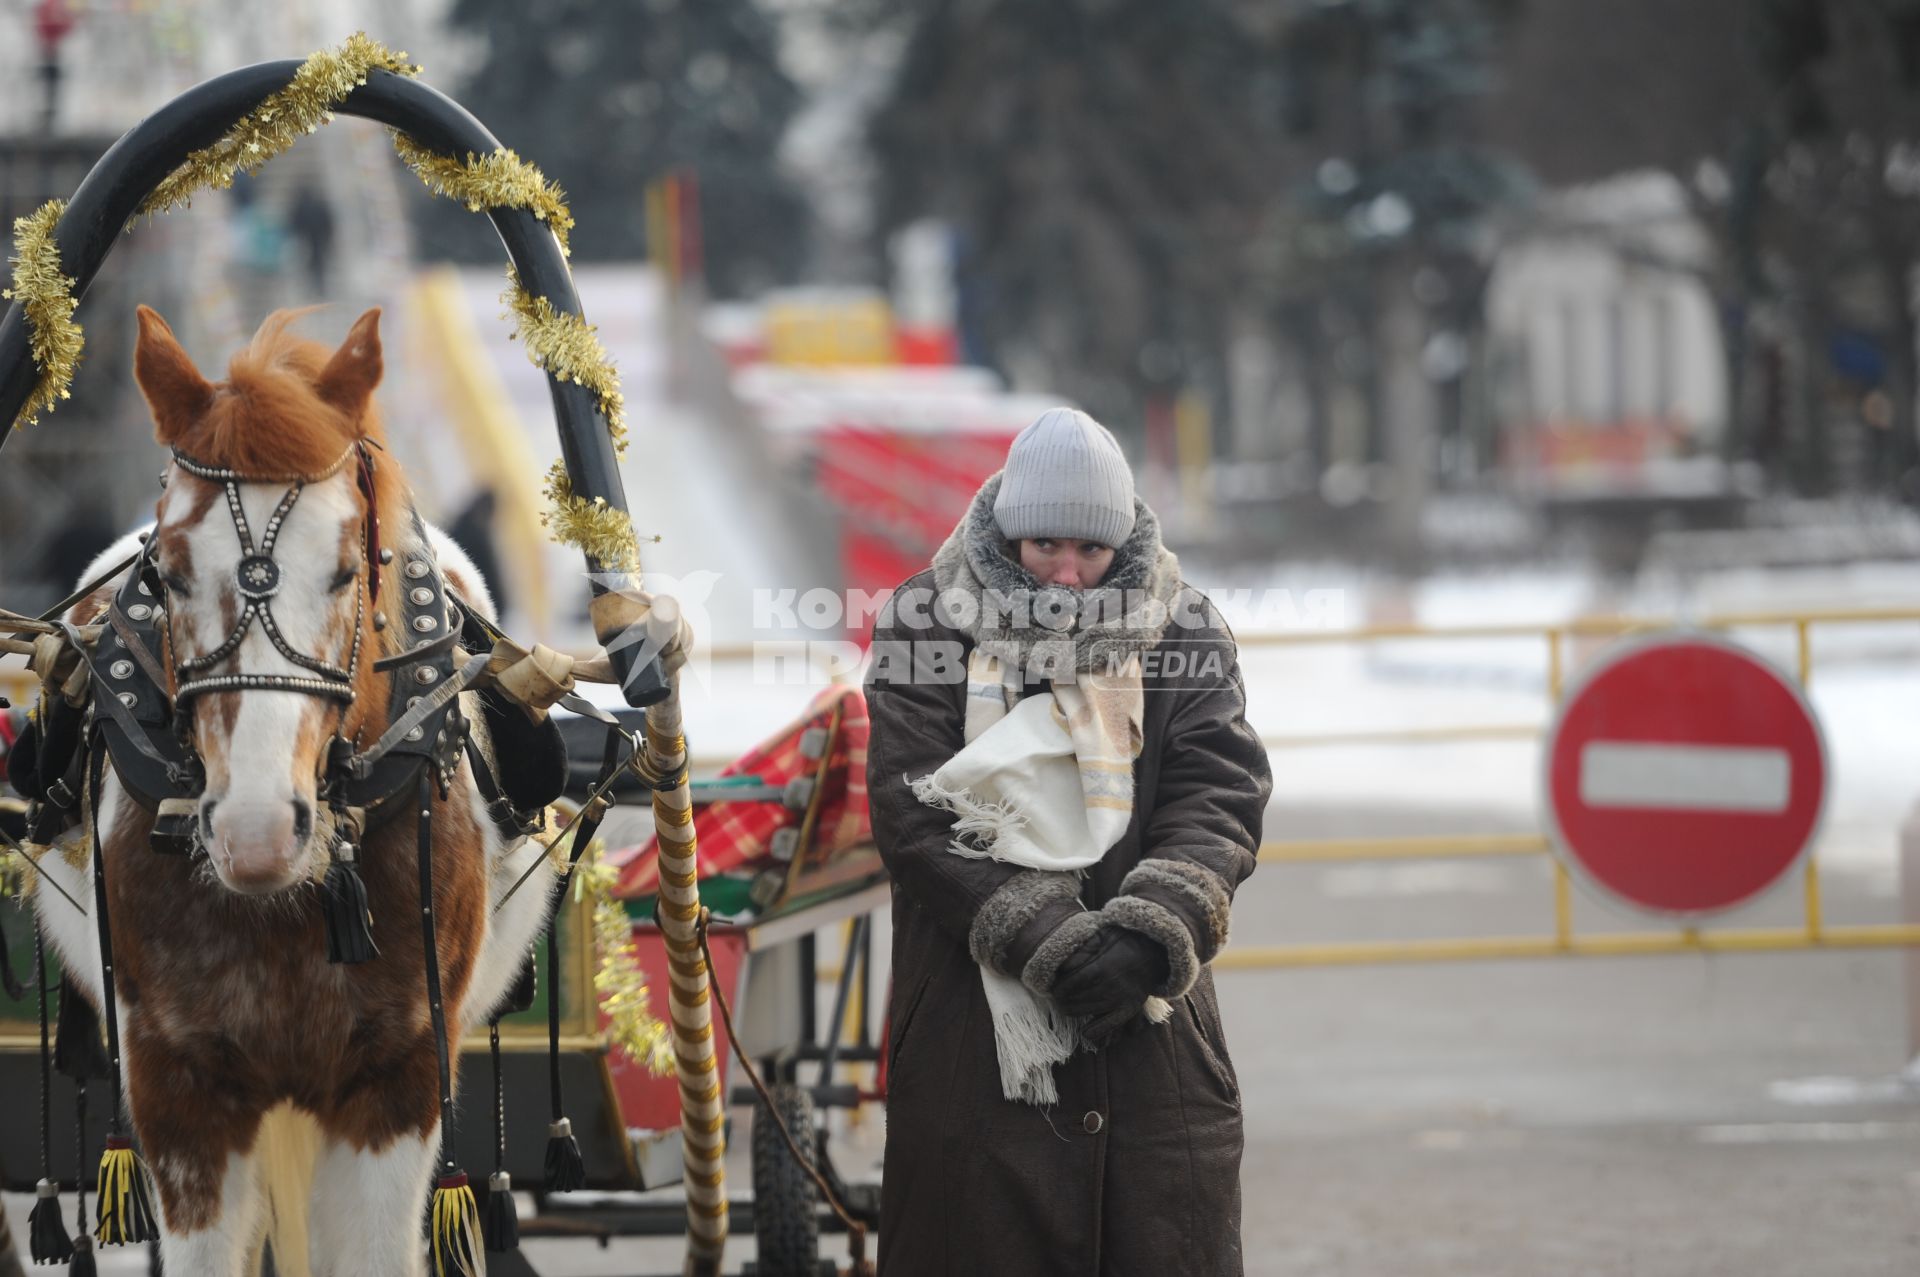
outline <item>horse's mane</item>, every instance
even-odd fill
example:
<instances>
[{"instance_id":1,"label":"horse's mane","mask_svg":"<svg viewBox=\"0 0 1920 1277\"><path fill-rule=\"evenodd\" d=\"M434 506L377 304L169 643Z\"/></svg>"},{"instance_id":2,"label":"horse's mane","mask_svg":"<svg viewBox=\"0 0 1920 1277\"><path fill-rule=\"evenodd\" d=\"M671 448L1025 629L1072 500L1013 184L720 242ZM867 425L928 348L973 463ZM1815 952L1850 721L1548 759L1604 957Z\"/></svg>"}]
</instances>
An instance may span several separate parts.
<instances>
[{"instance_id":1,"label":"horse's mane","mask_svg":"<svg viewBox=\"0 0 1920 1277\"><path fill-rule=\"evenodd\" d=\"M326 469L357 438L364 436L385 447L385 431L371 401L357 419L319 397L317 382L333 351L323 344L291 333L290 326L314 308L275 311L264 321L248 345L230 359L227 381L216 383L211 407L180 434L174 446L197 460L251 474L311 474Z\"/></svg>"},{"instance_id":2,"label":"horse's mane","mask_svg":"<svg viewBox=\"0 0 1920 1277\"><path fill-rule=\"evenodd\" d=\"M374 443L375 503L384 543L392 547L409 537L409 497L400 467L385 447L385 431L370 393L356 416L323 398L317 385L335 350L291 331L292 324L318 307L278 310L267 317L247 346L231 357L226 380L212 385L213 396L206 410L180 428L170 445L198 462L251 475L275 477L318 474L334 464L351 444L362 437ZM396 563L385 569L383 588L401 589ZM347 472L351 481L358 459L349 459Z\"/></svg>"}]
</instances>

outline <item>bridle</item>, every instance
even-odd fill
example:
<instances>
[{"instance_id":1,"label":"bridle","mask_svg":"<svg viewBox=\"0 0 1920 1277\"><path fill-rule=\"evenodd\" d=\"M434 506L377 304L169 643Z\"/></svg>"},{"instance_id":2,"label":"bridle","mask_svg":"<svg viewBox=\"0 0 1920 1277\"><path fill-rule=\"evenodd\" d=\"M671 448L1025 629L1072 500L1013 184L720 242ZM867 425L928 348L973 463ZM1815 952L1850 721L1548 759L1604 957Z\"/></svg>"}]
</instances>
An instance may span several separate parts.
<instances>
[{"instance_id":1,"label":"bridle","mask_svg":"<svg viewBox=\"0 0 1920 1277\"><path fill-rule=\"evenodd\" d=\"M189 813L203 791L205 771L191 735L192 708L201 694L279 691L318 697L338 706L343 720L356 701L356 683L365 658L364 621L371 605L373 630L385 630L390 617L379 607L381 568L395 557L381 542L374 476L376 442L357 440L323 471L301 475L258 475L209 464L175 450L173 459L182 472L222 485L242 552L233 580L242 604L232 629L213 650L167 669L153 653L174 651L172 601L154 560L155 541L150 537L107 612L107 633L96 650L82 653L97 681L96 710L116 771L136 800L181 832L166 839L169 850L194 850ZM417 513L412 513L414 537L400 570L405 588L389 610L404 636L396 653L373 660L372 669L390 675L387 730L370 746L335 732L320 761L319 800L368 829L399 811L424 768L446 792L469 734L456 697L484 668L485 654L454 666L465 615L450 594ZM366 583L356 591L353 643L344 667L292 649L275 617L273 605L283 576L276 554L281 528L305 489L355 464L366 507L362 530ZM301 673L212 672L219 663L233 656L255 624ZM240 498L241 484L287 485L256 541Z\"/></svg>"},{"instance_id":2,"label":"bridle","mask_svg":"<svg viewBox=\"0 0 1920 1277\"><path fill-rule=\"evenodd\" d=\"M175 449L174 464L195 477L223 484L228 509L243 553L234 573L234 587L244 603L229 635L209 653L177 664L174 700L183 716L193 697L210 692L278 691L298 693L352 704L360 659L367 590L356 588L352 646L345 669L294 650L284 637L271 608L283 575L273 553L283 524L306 487L333 477L357 454L367 466L364 443L355 442L324 470L314 475L285 477L253 476L199 462ZM208 673L237 650L256 619L278 653L309 674ZM257 548L240 497L239 484L288 482L289 488L270 515ZM377 583L379 564L368 562L368 577ZM369 492L368 523L377 520Z\"/></svg>"}]
</instances>

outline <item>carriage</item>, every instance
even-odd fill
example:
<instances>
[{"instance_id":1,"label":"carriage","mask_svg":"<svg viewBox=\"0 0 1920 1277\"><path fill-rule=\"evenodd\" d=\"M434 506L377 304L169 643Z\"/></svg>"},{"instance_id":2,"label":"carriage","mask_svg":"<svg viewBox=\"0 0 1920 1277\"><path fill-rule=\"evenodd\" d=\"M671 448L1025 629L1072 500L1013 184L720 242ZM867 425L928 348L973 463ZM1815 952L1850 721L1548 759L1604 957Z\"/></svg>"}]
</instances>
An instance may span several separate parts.
<instances>
[{"instance_id":1,"label":"carriage","mask_svg":"<svg viewBox=\"0 0 1920 1277\"><path fill-rule=\"evenodd\" d=\"M135 372L172 459L155 528L108 551L77 595L38 618L0 611L1 650L29 656L41 685L33 732L11 778L32 800L9 839L29 865L35 1022L0 1045L8 1123L0 1164L16 1188L23 1142L35 1166L32 1256L90 1271L92 1244L159 1242L170 1268L213 1274L298 1271L479 1273L516 1244L515 1183L547 1205L585 1187L645 1188L667 1176L629 1137L587 972L596 920L560 902L613 801L642 796L655 817L658 870L649 918L666 1005L659 1060L672 1074L687 1273L719 1273L728 1229L725 1072L709 991L739 971L739 954L874 905L880 876L842 878L807 911L804 845L753 927L715 927L700 898L696 805L769 800L692 782L674 675L691 640L670 601L646 595L617 462L625 438L617 376L581 314L564 255L570 217L558 192L399 56L358 35L336 50L220 75L167 104L119 139L73 194L18 224L11 305L0 322L0 421L25 424L59 405L82 347L73 311L122 229L255 168L340 112L388 124L401 159L432 188L491 218L511 261L508 301L529 356L548 373L562 457L546 484L556 537L584 553L598 653L580 660L501 634L472 565L417 515L369 404L383 366L376 311L362 317L337 351L298 341L276 317L217 385L195 369L161 317L143 309ZM800 1123L809 1097L835 1100L834 1066L872 1046L841 1047L838 1025L822 1044L759 1049L783 1074L761 1102ZM790 1159L764 1158L766 1185L793 1198L798 1173L831 1196L864 1268L864 1228L805 1153L814 1135L771 1121ZM473 1093L493 1067L493 1126L453 1118L456 1073ZM834 1017L845 1015L855 970L871 981L870 936L857 921ZM551 1098L539 1121L506 1116L499 1095ZM588 777L568 768L557 716L569 710L576 758L600 758ZM51 1112L76 1104L78 1136L56 1152ZM615 1228L558 1212L524 1227ZM582 694L591 682L617 689L621 714ZM79 1191L77 1237L63 1223L66 1186ZM820 1081L802 1089L796 1066L811 1057ZM66 974L50 1013L54 956ZM791 974L812 981L810 945ZM570 815L547 815L570 792Z\"/></svg>"}]
</instances>

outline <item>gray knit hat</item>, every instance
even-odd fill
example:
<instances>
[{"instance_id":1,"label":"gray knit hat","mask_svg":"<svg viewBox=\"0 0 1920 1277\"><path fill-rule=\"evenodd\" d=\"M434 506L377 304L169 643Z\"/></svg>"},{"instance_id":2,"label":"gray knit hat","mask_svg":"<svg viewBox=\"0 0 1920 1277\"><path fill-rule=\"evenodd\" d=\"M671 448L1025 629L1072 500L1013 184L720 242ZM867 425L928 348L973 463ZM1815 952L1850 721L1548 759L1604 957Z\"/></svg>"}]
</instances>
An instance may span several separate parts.
<instances>
[{"instance_id":1,"label":"gray knit hat","mask_svg":"<svg viewBox=\"0 0 1920 1277\"><path fill-rule=\"evenodd\" d=\"M1135 524L1134 479L1119 445L1110 432L1083 411L1058 407L1044 413L1017 436L1010 449L992 511L1001 532L1010 539L1054 537L1084 539L1116 548L1126 541Z\"/></svg>"}]
</instances>

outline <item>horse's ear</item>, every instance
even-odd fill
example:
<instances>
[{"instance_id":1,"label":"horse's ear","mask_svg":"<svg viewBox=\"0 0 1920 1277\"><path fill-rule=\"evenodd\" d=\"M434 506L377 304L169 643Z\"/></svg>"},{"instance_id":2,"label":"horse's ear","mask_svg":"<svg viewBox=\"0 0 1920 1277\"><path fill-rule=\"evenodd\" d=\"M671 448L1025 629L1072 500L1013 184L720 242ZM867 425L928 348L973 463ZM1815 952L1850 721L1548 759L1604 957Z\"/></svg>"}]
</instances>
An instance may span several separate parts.
<instances>
[{"instance_id":1,"label":"horse's ear","mask_svg":"<svg viewBox=\"0 0 1920 1277\"><path fill-rule=\"evenodd\" d=\"M140 305L136 309L139 330L134 357L134 377L147 401L156 425L156 437L160 443L171 445L206 412L212 401L214 388L199 372L165 320L148 306Z\"/></svg>"},{"instance_id":2,"label":"horse's ear","mask_svg":"<svg viewBox=\"0 0 1920 1277\"><path fill-rule=\"evenodd\" d=\"M359 419L383 373L382 347L378 329L382 310L377 307L367 310L353 325L341 346L331 358L319 378L317 390L321 399L339 409L354 421Z\"/></svg>"}]
</instances>

